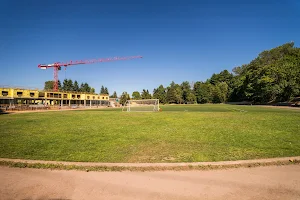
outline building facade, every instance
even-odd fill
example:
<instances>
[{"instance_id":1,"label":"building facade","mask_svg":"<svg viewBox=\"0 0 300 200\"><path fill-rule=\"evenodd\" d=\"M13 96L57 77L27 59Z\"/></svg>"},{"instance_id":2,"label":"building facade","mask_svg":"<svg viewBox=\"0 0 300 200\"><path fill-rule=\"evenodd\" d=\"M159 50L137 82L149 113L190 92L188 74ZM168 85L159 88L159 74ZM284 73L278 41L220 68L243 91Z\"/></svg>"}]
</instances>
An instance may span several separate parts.
<instances>
[{"instance_id":1,"label":"building facade","mask_svg":"<svg viewBox=\"0 0 300 200\"><path fill-rule=\"evenodd\" d=\"M61 91L57 92L49 91L42 91L29 89L15 88L6 88L2 87L0 90L0 107L11 108L21 107L26 108L42 107L46 106L51 107L91 107L108 106L109 102L109 96L106 94L93 94L78 92L69 92Z\"/></svg>"}]
</instances>

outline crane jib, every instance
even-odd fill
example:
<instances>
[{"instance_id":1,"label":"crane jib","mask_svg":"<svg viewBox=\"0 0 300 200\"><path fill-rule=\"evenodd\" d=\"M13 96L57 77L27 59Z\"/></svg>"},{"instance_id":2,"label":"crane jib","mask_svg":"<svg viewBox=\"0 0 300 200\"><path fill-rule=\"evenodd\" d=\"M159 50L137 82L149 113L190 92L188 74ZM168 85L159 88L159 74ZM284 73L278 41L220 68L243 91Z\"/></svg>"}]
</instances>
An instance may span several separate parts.
<instances>
[{"instance_id":1,"label":"crane jib","mask_svg":"<svg viewBox=\"0 0 300 200\"><path fill-rule=\"evenodd\" d=\"M51 64L40 64L39 63L38 68L42 69L46 69L52 67L54 70L54 82L53 87L54 91L58 91L58 71L62 69L61 68L63 65L65 68L65 70L67 66L83 64L89 64L101 62L107 62L121 60L128 60L140 58L144 58L141 56L129 56L127 57L118 57L104 58L96 59L75 61L63 62L58 62Z\"/></svg>"}]
</instances>

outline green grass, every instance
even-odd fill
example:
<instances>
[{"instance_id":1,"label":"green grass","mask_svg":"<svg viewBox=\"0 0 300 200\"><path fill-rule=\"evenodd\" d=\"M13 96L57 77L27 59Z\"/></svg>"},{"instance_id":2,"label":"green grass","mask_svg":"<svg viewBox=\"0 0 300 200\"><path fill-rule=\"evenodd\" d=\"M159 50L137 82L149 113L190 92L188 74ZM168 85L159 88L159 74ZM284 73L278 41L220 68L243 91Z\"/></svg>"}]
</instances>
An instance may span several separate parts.
<instances>
[{"instance_id":1,"label":"green grass","mask_svg":"<svg viewBox=\"0 0 300 200\"><path fill-rule=\"evenodd\" d=\"M122 112L118 109L49 112L14 114L6 114L0 115L0 158L16 158L46 160L71 161L118 162L188 162L234 160L291 156L300 156L300 110L272 108L253 106L211 105L197 105L183 106L171 105L169 106L162 106L163 112L154 113L150 112L146 113L140 112L132 113Z\"/></svg>"}]
</instances>

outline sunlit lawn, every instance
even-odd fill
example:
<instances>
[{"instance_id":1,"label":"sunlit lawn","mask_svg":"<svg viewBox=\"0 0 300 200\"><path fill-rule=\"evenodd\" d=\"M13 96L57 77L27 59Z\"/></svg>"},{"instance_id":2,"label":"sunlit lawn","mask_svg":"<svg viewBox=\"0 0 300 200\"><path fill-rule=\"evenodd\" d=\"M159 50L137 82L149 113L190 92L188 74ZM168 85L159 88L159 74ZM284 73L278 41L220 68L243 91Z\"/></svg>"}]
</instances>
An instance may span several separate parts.
<instances>
[{"instance_id":1,"label":"sunlit lawn","mask_svg":"<svg viewBox=\"0 0 300 200\"><path fill-rule=\"evenodd\" d=\"M162 107L162 112L153 113L149 112L122 112L118 109L48 112L0 115L0 158L17 158L47 160L74 161L117 162L185 162L230 160L294 156L300 156L300 110L258 107L254 106L208 105L196 105L184 106L171 105Z\"/></svg>"}]
</instances>

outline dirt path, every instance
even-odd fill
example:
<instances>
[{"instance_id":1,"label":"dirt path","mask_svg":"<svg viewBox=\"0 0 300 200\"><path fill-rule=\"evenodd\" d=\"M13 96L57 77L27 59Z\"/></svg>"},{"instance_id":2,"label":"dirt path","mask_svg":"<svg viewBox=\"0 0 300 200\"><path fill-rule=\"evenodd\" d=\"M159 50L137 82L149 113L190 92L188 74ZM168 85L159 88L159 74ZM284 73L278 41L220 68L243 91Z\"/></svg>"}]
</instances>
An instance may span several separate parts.
<instances>
[{"instance_id":1,"label":"dirt path","mask_svg":"<svg viewBox=\"0 0 300 200\"><path fill-rule=\"evenodd\" d=\"M107 199L152 199L207 199L211 200L220 199L234 199L238 200L247 199L286 199L293 200L300 199L300 165L289 165L285 166L275 166L251 168L243 168L224 170L202 171L191 171L177 172L173 171L157 172L93 172L71 171L56 171L36 169L27 169L0 167L0 199L61 199Z\"/></svg>"}]
</instances>

